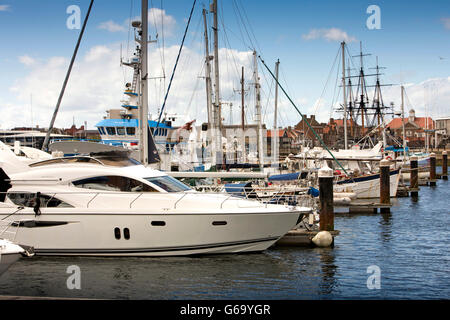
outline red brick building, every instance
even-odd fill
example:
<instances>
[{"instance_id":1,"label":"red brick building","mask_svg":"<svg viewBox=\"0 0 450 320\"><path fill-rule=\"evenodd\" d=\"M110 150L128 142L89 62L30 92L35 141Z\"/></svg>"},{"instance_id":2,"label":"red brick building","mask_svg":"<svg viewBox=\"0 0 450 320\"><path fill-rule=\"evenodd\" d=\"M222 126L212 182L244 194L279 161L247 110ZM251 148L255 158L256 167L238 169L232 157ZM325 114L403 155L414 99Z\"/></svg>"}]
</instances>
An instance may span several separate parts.
<instances>
[{"instance_id":1,"label":"red brick building","mask_svg":"<svg viewBox=\"0 0 450 320\"><path fill-rule=\"evenodd\" d=\"M433 132L435 128L435 124L432 118L428 117L415 117L415 111L411 108L408 118L394 118L387 126L393 134L401 139L403 137L402 126L403 121L405 125L405 131L406 139L410 147L425 147L425 141L426 135L429 139L429 143L433 144L434 138ZM428 134L425 133L427 129Z\"/></svg>"}]
</instances>

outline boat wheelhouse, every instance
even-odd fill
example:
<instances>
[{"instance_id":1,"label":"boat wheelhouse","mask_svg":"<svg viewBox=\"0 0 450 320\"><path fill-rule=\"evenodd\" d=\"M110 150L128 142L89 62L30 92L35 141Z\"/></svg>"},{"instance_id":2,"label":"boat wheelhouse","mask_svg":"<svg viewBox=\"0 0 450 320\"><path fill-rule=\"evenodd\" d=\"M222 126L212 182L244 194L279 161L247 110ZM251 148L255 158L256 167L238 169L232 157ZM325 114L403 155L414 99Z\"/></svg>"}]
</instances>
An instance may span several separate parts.
<instances>
[{"instance_id":1,"label":"boat wheelhouse","mask_svg":"<svg viewBox=\"0 0 450 320\"><path fill-rule=\"evenodd\" d=\"M139 123L139 119L105 119L96 124L96 125L103 143L118 146L137 146L139 139L138 133ZM172 128L171 126L164 123L158 123L149 119L148 123L156 144L167 144L167 139Z\"/></svg>"}]
</instances>

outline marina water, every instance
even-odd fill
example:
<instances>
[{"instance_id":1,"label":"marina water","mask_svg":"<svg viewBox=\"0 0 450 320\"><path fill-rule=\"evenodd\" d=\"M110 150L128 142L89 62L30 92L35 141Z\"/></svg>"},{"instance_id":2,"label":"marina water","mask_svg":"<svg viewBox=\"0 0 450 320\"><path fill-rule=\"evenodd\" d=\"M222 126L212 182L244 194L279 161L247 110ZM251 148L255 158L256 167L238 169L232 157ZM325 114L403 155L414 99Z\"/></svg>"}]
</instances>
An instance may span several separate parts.
<instances>
[{"instance_id":1,"label":"marina water","mask_svg":"<svg viewBox=\"0 0 450 320\"><path fill-rule=\"evenodd\" d=\"M18 261L0 279L0 295L111 299L422 299L448 299L450 295L450 274L448 270L450 263L450 181L438 180L437 187L421 187L417 203L411 198L394 199L390 214L336 214L334 227L342 232L336 239L334 248L287 248L275 247L258 254L237 254L194 257L138 258L54 257L35 257ZM68 289L67 282L72 273L67 273L67 269L74 264L80 268L81 289ZM380 289L369 289L367 283L374 265L380 269Z\"/></svg>"}]
</instances>

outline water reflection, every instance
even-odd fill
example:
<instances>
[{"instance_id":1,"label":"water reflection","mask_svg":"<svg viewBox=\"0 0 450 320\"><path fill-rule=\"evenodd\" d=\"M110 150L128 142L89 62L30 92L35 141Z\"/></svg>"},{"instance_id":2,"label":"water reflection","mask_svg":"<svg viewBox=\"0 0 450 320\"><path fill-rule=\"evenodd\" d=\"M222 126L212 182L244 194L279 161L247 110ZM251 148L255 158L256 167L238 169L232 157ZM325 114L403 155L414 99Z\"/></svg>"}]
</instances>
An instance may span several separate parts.
<instances>
[{"instance_id":1,"label":"water reflection","mask_svg":"<svg viewBox=\"0 0 450 320\"><path fill-rule=\"evenodd\" d=\"M321 294L326 295L331 295L336 289L338 285L338 282L336 278L336 273L338 269L337 265L335 263L335 253L334 249L330 248L316 248L320 251L319 255L320 255L321 268L322 274L322 280L320 288L321 290Z\"/></svg>"},{"instance_id":2,"label":"water reflection","mask_svg":"<svg viewBox=\"0 0 450 320\"><path fill-rule=\"evenodd\" d=\"M381 216L380 224L381 228L381 237L382 241L386 243L391 241L392 237L392 214L393 213L389 212L388 213L384 213L380 214Z\"/></svg>"}]
</instances>

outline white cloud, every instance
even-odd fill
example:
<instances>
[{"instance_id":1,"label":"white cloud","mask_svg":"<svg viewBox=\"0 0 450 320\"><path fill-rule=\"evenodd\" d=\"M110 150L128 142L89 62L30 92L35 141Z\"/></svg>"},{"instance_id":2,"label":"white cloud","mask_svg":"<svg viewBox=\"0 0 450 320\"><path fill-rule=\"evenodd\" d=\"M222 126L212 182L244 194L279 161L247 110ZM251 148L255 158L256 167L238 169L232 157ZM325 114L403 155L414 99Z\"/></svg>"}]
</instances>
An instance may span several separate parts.
<instances>
[{"instance_id":1,"label":"white cloud","mask_svg":"<svg viewBox=\"0 0 450 320\"><path fill-rule=\"evenodd\" d=\"M75 123L79 126L86 120L90 129L106 115L108 109L121 109L124 84L132 81L132 68L119 66L120 50L119 44L91 47L84 55L80 55L74 65L65 93L55 125L57 127L70 127L75 115ZM32 95L33 107L33 124L38 124L42 127L47 127L49 123L56 104L69 63L69 57L53 57L47 60L35 57L36 61L25 77L16 80L9 89L10 98L0 101L0 112L3 116L0 124L2 128L29 125L30 120L24 118L23 111L30 109L30 95ZM170 114L181 115L180 122L196 119L198 124L207 120L204 72L204 58L202 50L184 47L165 109ZM251 82L252 72L251 52L242 52L220 48L221 95L224 102L233 102L234 121L239 119L240 96L233 91L239 87L240 66L245 64L247 85ZM149 110L154 117L162 104L179 48L177 44L165 48L165 71L166 79L149 79ZM156 78L162 75L161 51L154 46L149 46L149 78ZM248 99L249 110L253 110L254 101ZM223 113L228 120L229 110L225 105ZM249 111L247 119L251 121L253 112ZM235 60L238 69L233 65Z\"/></svg>"},{"instance_id":2,"label":"white cloud","mask_svg":"<svg viewBox=\"0 0 450 320\"><path fill-rule=\"evenodd\" d=\"M27 55L24 55L19 57L19 61L26 66L30 66L34 64L35 64L35 59L34 59L31 57Z\"/></svg>"},{"instance_id":3,"label":"white cloud","mask_svg":"<svg viewBox=\"0 0 450 320\"><path fill-rule=\"evenodd\" d=\"M161 33L163 29L166 36L172 36L176 25L176 21L173 16L169 15L166 14L165 10L163 10L156 8L151 8L149 11L149 25L151 26L155 26L156 24L156 29L157 27L159 33Z\"/></svg>"},{"instance_id":4,"label":"white cloud","mask_svg":"<svg viewBox=\"0 0 450 320\"><path fill-rule=\"evenodd\" d=\"M450 18L442 18L441 20L444 25L445 28L450 30Z\"/></svg>"},{"instance_id":5,"label":"white cloud","mask_svg":"<svg viewBox=\"0 0 450 320\"><path fill-rule=\"evenodd\" d=\"M328 41L339 41L352 42L356 41L356 38L348 35L347 32L337 28L330 28L328 29L313 29L307 34L302 35L302 38L306 40L324 39Z\"/></svg>"},{"instance_id":6,"label":"white cloud","mask_svg":"<svg viewBox=\"0 0 450 320\"><path fill-rule=\"evenodd\" d=\"M158 8L151 8L148 13L149 32L150 34L157 33L160 37L164 33L164 37L169 37L173 36L175 31L176 25L176 21L174 17L165 13L167 12ZM132 21L141 20L141 16L137 16L132 19ZM127 20L126 24L129 25L129 20Z\"/></svg>"},{"instance_id":7,"label":"white cloud","mask_svg":"<svg viewBox=\"0 0 450 320\"><path fill-rule=\"evenodd\" d=\"M0 11L9 11L10 9L10 5L0 5Z\"/></svg>"},{"instance_id":8,"label":"white cloud","mask_svg":"<svg viewBox=\"0 0 450 320\"><path fill-rule=\"evenodd\" d=\"M126 31L126 28L122 25L120 25L116 23L111 20L104 22L99 25L98 28L106 30L110 32L122 32Z\"/></svg>"}]
</instances>

